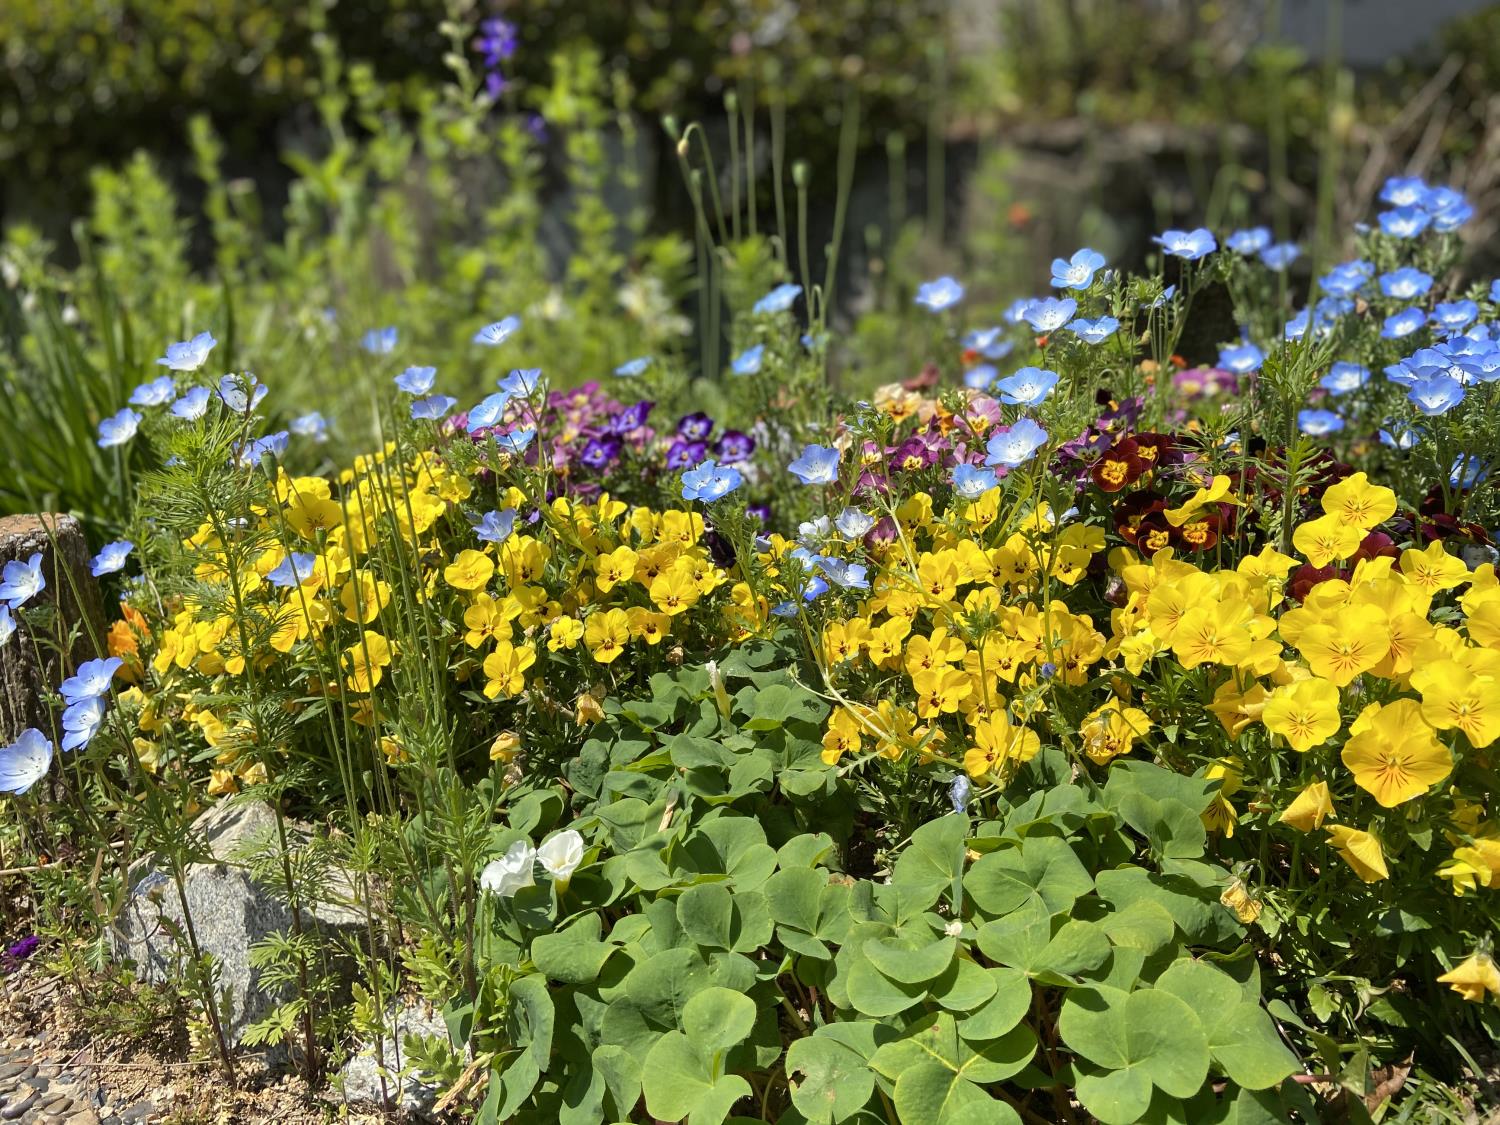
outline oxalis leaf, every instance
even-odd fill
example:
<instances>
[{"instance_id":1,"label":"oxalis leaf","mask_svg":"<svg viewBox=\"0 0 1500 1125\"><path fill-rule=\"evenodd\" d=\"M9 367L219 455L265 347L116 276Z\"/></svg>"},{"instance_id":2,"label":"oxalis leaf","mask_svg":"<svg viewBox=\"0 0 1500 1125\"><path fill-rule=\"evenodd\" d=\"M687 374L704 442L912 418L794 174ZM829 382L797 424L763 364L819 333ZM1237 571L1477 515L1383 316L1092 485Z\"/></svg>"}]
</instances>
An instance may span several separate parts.
<instances>
[{"instance_id":1,"label":"oxalis leaf","mask_svg":"<svg viewBox=\"0 0 1500 1125\"><path fill-rule=\"evenodd\" d=\"M856 1115L869 1100L874 1088L874 1076L868 1064L868 1056L874 1052L877 1024L860 1022L827 1024L808 1037L795 1040L788 1049L785 1067L789 1078L804 1075L802 1082L790 1082L793 1103L811 1125L835 1125Z\"/></svg>"},{"instance_id":2,"label":"oxalis leaf","mask_svg":"<svg viewBox=\"0 0 1500 1125\"><path fill-rule=\"evenodd\" d=\"M1150 1085L1183 1099L1196 1093L1208 1075L1209 1057L1208 1040L1198 1016L1180 997L1161 989L1145 989L1132 993L1100 986L1072 990L1064 1002L1058 1023L1059 1032L1069 1048L1097 1066L1127 1077L1105 1076L1079 1081L1079 1096L1089 1110L1107 1122L1135 1120L1125 1109L1138 1117L1150 1101ZM1142 1079L1146 1085L1142 1099Z\"/></svg>"},{"instance_id":3,"label":"oxalis leaf","mask_svg":"<svg viewBox=\"0 0 1500 1125\"><path fill-rule=\"evenodd\" d=\"M752 1093L748 1082L738 1075L724 1073L724 1057L729 1049L749 1037L755 1021L755 1004L747 997L730 989L711 987L694 994L682 1011L682 1031L667 1032L650 1050L643 1069L644 1091L648 1111L659 1120L676 1122L688 1118L692 1125L721 1125L737 1100Z\"/></svg>"},{"instance_id":4,"label":"oxalis leaf","mask_svg":"<svg viewBox=\"0 0 1500 1125\"><path fill-rule=\"evenodd\" d=\"M1241 986L1225 973L1205 963L1185 958L1173 963L1156 981L1156 988L1177 995L1199 1015L1204 1027L1210 1052L1225 1074L1239 1085L1250 1090L1272 1089L1298 1069L1297 1060L1282 1042L1269 1015L1258 1004L1245 1000Z\"/></svg>"}]
</instances>

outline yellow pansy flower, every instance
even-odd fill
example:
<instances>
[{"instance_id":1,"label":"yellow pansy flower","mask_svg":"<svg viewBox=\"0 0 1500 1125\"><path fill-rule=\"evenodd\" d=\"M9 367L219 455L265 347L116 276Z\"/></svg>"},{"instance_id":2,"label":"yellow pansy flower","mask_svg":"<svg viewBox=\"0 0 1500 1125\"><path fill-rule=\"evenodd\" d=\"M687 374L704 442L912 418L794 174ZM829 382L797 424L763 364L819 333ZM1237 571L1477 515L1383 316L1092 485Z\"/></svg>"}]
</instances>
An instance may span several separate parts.
<instances>
[{"instance_id":1,"label":"yellow pansy flower","mask_svg":"<svg viewBox=\"0 0 1500 1125\"><path fill-rule=\"evenodd\" d=\"M1340 854L1362 881L1369 883L1389 878L1389 872L1379 839L1371 833L1342 825L1330 825L1328 841Z\"/></svg>"},{"instance_id":2,"label":"yellow pansy flower","mask_svg":"<svg viewBox=\"0 0 1500 1125\"><path fill-rule=\"evenodd\" d=\"M1261 714L1261 721L1272 733L1283 736L1295 751L1303 752L1326 741L1339 731L1341 724L1339 713L1339 688L1329 681L1315 676L1276 688L1270 695Z\"/></svg>"},{"instance_id":3,"label":"yellow pansy flower","mask_svg":"<svg viewBox=\"0 0 1500 1125\"><path fill-rule=\"evenodd\" d=\"M1330 792L1326 781L1317 781L1304 788L1283 812L1277 820L1304 832L1315 830L1334 812Z\"/></svg>"},{"instance_id":4,"label":"yellow pansy flower","mask_svg":"<svg viewBox=\"0 0 1500 1125\"><path fill-rule=\"evenodd\" d=\"M1025 727L1012 724L1007 714L1002 711L981 720L974 725L974 745L967 750L964 757L964 767L969 776L977 780L1003 773L1010 764L1024 762L1035 756L1040 751L1040 741L1036 733Z\"/></svg>"},{"instance_id":5,"label":"yellow pansy flower","mask_svg":"<svg viewBox=\"0 0 1500 1125\"><path fill-rule=\"evenodd\" d=\"M483 693L487 698L493 699L499 696L515 696L525 689L524 672L536 662L536 650L530 645L515 646L508 640L501 640L483 663L483 670L487 678Z\"/></svg>"},{"instance_id":6,"label":"yellow pansy flower","mask_svg":"<svg viewBox=\"0 0 1500 1125\"><path fill-rule=\"evenodd\" d=\"M1500 970L1487 952L1477 951L1453 969L1437 977L1439 983L1446 983L1466 1001L1475 1002L1483 1001L1487 993L1500 997Z\"/></svg>"},{"instance_id":7,"label":"yellow pansy flower","mask_svg":"<svg viewBox=\"0 0 1500 1125\"><path fill-rule=\"evenodd\" d=\"M557 618L552 624L548 632L547 649L554 652L573 649L582 638L584 629L582 622L576 618L566 616Z\"/></svg>"},{"instance_id":8,"label":"yellow pansy flower","mask_svg":"<svg viewBox=\"0 0 1500 1125\"><path fill-rule=\"evenodd\" d=\"M1106 765L1114 758L1131 752L1135 739L1148 732L1152 724L1146 713L1138 708L1125 705L1119 699L1111 699L1090 713L1084 721L1080 730L1085 753L1095 764Z\"/></svg>"},{"instance_id":9,"label":"yellow pansy flower","mask_svg":"<svg viewBox=\"0 0 1500 1125\"><path fill-rule=\"evenodd\" d=\"M630 638L629 621L627 613L623 609L614 608L591 615L585 627L584 642L594 660L600 663L610 663L622 653Z\"/></svg>"},{"instance_id":10,"label":"yellow pansy flower","mask_svg":"<svg viewBox=\"0 0 1500 1125\"><path fill-rule=\"evenodd\" d=\"M349 690L362 694L367 693L380 683L383 676L383 670L390 665L392 658L392 648L387 639L380 634L366 629L360 641L345 649L345 664L349 672L347 683Z\"/></svg>"},{"instance_id":11,"label":"yellow pansy flower","mask_svg":"<svg viewBox=\"0 0 1500 1125\"><path fill-rule=\"evenodd\" d=\"M1321 501L1324 512L1338 521L1366 532L1389 519L1396 511L1396 497L1394 491L1387 487L1371 485L1365 472L1357 472L1326 490Z\"/></svg>"},{"instance_id":12,"label":"yellow pansy flower","mask_svg":"<svg viewBox=\"0 0 1500 1125\"><path fill-rule=\"evenodd\" d=\"M1411 699L1400 699L1388 705L1370 704L1350 726L1350 736L1341 753L1342 762L1353 773L1356 784L1371 793L1380 805L1390 808L1421 795L1449 774L1452 767L1451 754L1437 739L1423 718L1420 703Z\"/></svg>"},{"instance_id":13,"label":"yellow pansy flower","mask_svg":"<svg viewBox=\"0 0 1500 1125\"><path fill-rule=\"evenodd\" d=\"M1488 676L1475 674L1457 661L1445 660L1425 664L1411 673L1411 684L1422 695L1421 714L1436 730L1459 729L1476 749L1487 747L1500 735L1500 682Z\"/></svg>"},{"instance_id":14,"label":"yellow pansy flower","mask_svg":"<svg viewBox=\"0 0 1500 1125\"><path fill-rule=\"evenodd\" d=\"M1471 576L1469 570L1461 560L1447 553L1441 540L1433 540L1425 550L1409 549L1402 553L1400 561L1400 572L1405 580L1430 594L1454 588L1469 581Z\"/></svg>"},{"instance_id":15,"label":"yellow pansy flower","mask_svg":"<svg viewBox=\"0 0 1500 1125\"><path fill-rule=\"evenodd\" d=\"M479 590L486 586L495 573L495 564L487 555L480 551L466 548L456 556L453 562L444 569L443 575L446 582L456 589L467 592Z\"/></svg>"},{"instance_id":16,"label":"yellow pansy flower","mask_svg":"<svg viewBox=\"0 0 1500 1125\"><path fill-rule=\"evenodd\" d=\"M1326 567L1335 561L1346 559L1356 553L1365 535L1359 527L1344 522L1333 516L1326 515L1299 525L1293 532L1293 544L1308 560L1311 565L1319 568Z\"/></svg>"}]
</instances>

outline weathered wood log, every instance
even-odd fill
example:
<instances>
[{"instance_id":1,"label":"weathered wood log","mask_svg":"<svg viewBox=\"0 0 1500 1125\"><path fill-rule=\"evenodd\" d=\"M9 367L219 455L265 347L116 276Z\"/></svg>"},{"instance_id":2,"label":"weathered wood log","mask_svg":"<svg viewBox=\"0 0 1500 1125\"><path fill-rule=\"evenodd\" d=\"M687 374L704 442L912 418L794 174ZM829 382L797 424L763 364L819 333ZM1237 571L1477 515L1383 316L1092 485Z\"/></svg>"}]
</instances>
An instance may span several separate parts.
<instances>
[{"instance_id":1,"label":"weathered wood log","mask_svg":"<svg viewBox=\"0 0 1500 1125\"><path fill-rule=\"evenodd\" d=\"M40 552L46 587L15 614L16 632L0 649L0 744L7 744L30 725L54 736L54 718L45 703L45 692L54 691L66 674L60 648L71 639L68 668L104 654L106 624L97 583L90 573L90 553L81 524L70 515L49 514L0 517L0 569L9 561L25 561ZM36 637L24 617L38 608L51 619Z\"/></svg>"}]
</instances>

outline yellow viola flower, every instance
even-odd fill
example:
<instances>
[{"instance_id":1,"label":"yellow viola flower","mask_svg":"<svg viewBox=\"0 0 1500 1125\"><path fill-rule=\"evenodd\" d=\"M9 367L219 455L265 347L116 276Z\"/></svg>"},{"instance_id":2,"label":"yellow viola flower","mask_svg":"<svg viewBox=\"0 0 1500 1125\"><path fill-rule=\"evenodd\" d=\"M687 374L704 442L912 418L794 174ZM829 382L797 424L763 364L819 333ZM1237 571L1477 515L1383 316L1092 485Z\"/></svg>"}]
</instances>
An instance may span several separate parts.
<instances>
[{"instance_id":1,"label":"yellow viola flower","mask_svg":"<svg viewBox=\"0 0 1500 1125\"><path fill-rule=\"evenodd\" d=\"M1261 714L1261 720L1268 730L1285 738L1295 751L1304 752L1325 742L1339 731L1341 724L1339 712L1339 688L1329 681L1315 676L1276 688L1270 695Z\"/></svg>"},{"instance_id":2,"label":"yellow viola flower","mask_svg":"<svg viewBox=\"0 0 1500 1125\"><path fill-rule=\"evenodd\" d=\"M596 574L595 584L601 592L609 592L618 584L632 578L636 570L638 559L637 553L628 546L622 546L607 554L601 555L593 562Z\"/></svg>"},{"instance_id":3,"label":"yellow viola flower","mask_svg":"<svg viewBox=\"0 0 1500 1125\"><path fill-rule=\"evenodd\" d=\"M1341 758L1359 786L1372 794L1380 805L1390 808L1421 795L1449 774L1452 767L1451 754L1439 741L1423 718L1420 703L1411 699L1400 699L1388 705L1370 704L1350 726L1350 738L1342 750Z\"/></svg>"},{"instance_id":4,"label":"yellow viola flower","mask_svg":"<svg viewBox=\"0 0 1500 1125\"><path fill-rule=\"evenodd\" d=\"M346 667L349 673L346 683L349 690L359 694L366 694L382 681L384 669L390 665L392 658L392 647L386 638L380 634L366 629L360 641L348 647L344 654Z\"/></svg>"},{"instance_id":5,"label":"yellow viola flower","mask_svg":"<svg viewBox=\"0 0 1500 1125\"><path fill-rule=\"evenodd\" d=\"M548 632L547 649L552 652L572 650L582 638L584 629L582 622L575 617L560 617L553 622Z\"/></svg>"},{"instance_id":6,"label":"yellow viola flower","mask_svg":"<svg viewBox=\"0 0 1500 1125\"><path fill-rule=\"evenodd\" d=\"M906 646L904 664L907 673L914 678L920 671L936 669L943 665L963 662L966 655L966 647L960 638L948 635L948 629L939 626L927 637L920 636L911 637Z\"/></svg>"},{"instance_id":7,"label":"yellow viola flower","mask_svg":"<svg viewBox=\"0 0 1500 1125\"><path fill-rule=\"evenodd\" d=\"M1500 970L1488 952L1477 951L1453 969L1437 977L1438 982L1447 984L1466 1001L1477 1002L1484 1000L1487 993L1500 997Z\"/></svg>"},{"instance_id":8,"label":"yellow viola flower","mask_svg":"<svg viewBox=\"0 0 1500 1125\"><path fill-rule=\"evenodd\" d=\"M1366 532L1389 519L1396 511L1396 497L1394 491L1387 487L1371 485L1365 472L1357 472L1327 489L1322 498L1322 506L1325 513L1339 522Z\"/></svg>"},{"instance_id":9,"label":"yellow viola flower","mask_svg":"<svg viewBox=\"0 0 1500 1125\"><path fill-rule=\"evenodd\" d=\"M1262 900L1238 877L1232 877L1228 885L1221 895L1220 903L1231 910L1242 924L1250 925L1258 919L1263 909Z\"/></svg>"},{"instance_id":10,"label":"yellow viola flower","mask_svg":"<svg viewBox=\"0 0 1500 1125\"><path fill-rule=\"evenodd\" d=\"M870 660L879 666L893 668L898 667L911 627L910 622L906 617L892 617L877 627L872 628L870 638L866 646Z\"/></svg>"},{"instance_id":11,"label":"yellow viola flower","mask_svg":"<svg viewBox=\"0 0 1500 1125\"><path fill-rule=\"evenodd\" d=\"M630 638L629 619L625 610L616 608L591 614L585 627L584 642L594 660L600 663L610 663L622 653Z\"/></svg>"},{"instance_id":12,"label":"yellow viola flower","mask_svg":"<svg viewBox=\"0 0 1500 1125\"><path fill-rule=\"evenodd\" d=\"M510 597L499 603L488 594L480 593L464 612L463 621L466 628L465 643L472 648L484 647L493 640L511 635L510 623L519 613L519 608Z\"/></svg>"},{"instance_id":13,"label":"yellow viola flower","mask_svg":"<svg viewBox=\"0 0 1500 1125\"><path fill-rule=\"evenodd\" d=\"M974 724L974 744L964 754L964 768L971 778L978 780L1003 773L1011 763L1020 763L1032 759L1040 750L1040 740L1036 733L1023 726L1013 725L1005 712L1000 711Z\"/></svg>"},{"instance_id":14,"label":"yellow viola flower","mask_svg":"<svg viewBox=\"0 0 1500 1125\"><path fill-rule=\"evenodd\" d=\"M471 549L465 549L458 554L452 563L445 568L443 573L444 579L448 584L456 589L467 592L479 590L485 587L494 575L496 570L494 562L483 552Z\"/></svg>"},{"instance_id":15,"label":"yellow viola flower","mask_svg":"<svg viewBox=\"0 0 1500 1125\"><path fill-rule=\"evenodd\" d=\"M686 611L699 601L701 596L694 578L693 570L690 560L680 559L666 571L658 575L652 582L649 588L650 597L659 610L669 616L675 616Z\"/></svg>"},{"instance_id":16,"label":"yellow viola flower","mask_svg":"<svg viewBox=\"0 0 1500 1125\"><path fill-rule=\"evenodd\" d=\"M1306 833L1320 828L1325 820L1333 814L1333 808L1330 792L1326 781L1317 781L1304 788L1282 813L1277 820Z\"/></svg>"},{"instance_id":17,"label":"yellow viola flower","mask_svg":"<svg viewBox=\"0 0 1500 1125\"><path fill-rule=\"evenodd\" d=\"M1215 475L1209 484L1200 488L1182 506L1165 510L1164 515L1171 526L1180 527L1205 507L1219 503L1240 504L1240 499L1229 495L1232 485L1230 478L1226 475Z\"/></svg>"},{"instance_id":18,"label":"yellow viola flower","mask_svg":"<svg viewBox=\"0 0 1500 1125\"><path fill-rule=\"evenodd\" d=\"M521 738L515 731L503 731L494 738L488 752L488 756L491 761L509 763L519 754L521 747Z\"/></svg>"},{"instance_id":19,"label":"yellow viola flower","mask_svg":"<svg viewBox=\"0 0 1500 1125\"><path fill-rule=\"evenodd\" d=\"M1365 535L1358 527L1344 522L1333 516L1326 515L1299 525L1293 532L1293 544L1308 560L1311 565L1318 568L1326 567L1335 561L1346 559L1355 554Z\"/></svg>"},{"instance_id":20,"label":"yellow viola flower","mask_svg":"<svg viewBox=\"0 0 1500 1125\"><path fill-rule=\"evenodd\" d=\"M657 645L670 634L672 618L665 613L657 612L645 607L631 607L627 612L630 635L632 639L644 640L648 645Z\"/></svg>"},{"instance_id":21,"label":"yellow viola flower","mask_svg":"<svg viewBox=\"0 0 1500 1125\"><path fill-rule=\"evenodd\" d=\"M1228 798L1241 787L1240 763L1236 759L1228 758L1214 761L1203 774L1207 780L1220 780L1221 786L1199 818L1209 832L1222 834L1227 838L1233 837L1238 821L1237 811Z\"/></svg>"},{"instance_id":22,"label":"yellow viola flower","mask_svg":"<svg viewBox=\"0 0 1500 1125\"><path fill-rule=\"evenodd\" d=\"M1409 549L1403 552L1400 559L1400 572L1406 581L1430 594L1455 588L1469 581L1471 576L1467 566L1459 559L1447 553L1441 540L1434 540L1425 550Z\"/></svg>"},{"instance_id":23,"label":"yellow viola flower","mask_svg":"<svg viewBox=\"0 0 1500 1125\"><path fill-rule=\"evenodd\" d=\"M1151 720L1143 710L1123 704L1119 699L1111 699L1090 713L1083 722L1080 732L1085 753L1095 764L1106 765L1114 758L1131 752L1135 739L1147 733L1151 727Z\"/></svg>"},{"instance_id":24,"label":"yellow viola flower","mask_svg":"<svg viewBox=\"0 0 1500 1125\"><path fill-rule=\"evenodd\" d=\"M1421 712L1425 720L1438 730L1459 729L1476 749L1487 747L1500 735L1500 683L1488 676L1477 675L1456 661L1446 660L1426 664L1412 672L1411 685L1422 695Z\"/></svg>"},{"instance_id":25,"label":"yellow viola flower","mask_svg":"<svg viewBox=\"0 0 1500 1125\"><path fill-rule=\"evenodd\" d=\"M1343 825L1330 825L1328 829L1328 841L1340 854L1362 881L1370 883L1389 878L1389 872L1379 839L1371 833Z\"/></svg>"},{"instance_id":26,"label":"yellow viola flower","mask_svg":"<svg viewBox=\"0 0 1500 1125\"><path fill-rule=\"evenodd\" d=\"M960 577L957 551L944 551L936 554L926 553L918 559L917 581L929 599L939 602L951 602L955 598Z\"/></svg>"},{"instance_id":27,"label":"yellow viola flower","mask_svg":"<svg viewBox=\"0 0 1500 1125\"><path fill-rule=\"evenodd\" d=\"M309 492L297 494L285 511L285 517L289 526L304 538L314 539L321 533L325 533L343 523L343 512L339 503L329 498L315 495Z\"/></svg>"},{"instance_id":28,"label":"yellow viola flower","mask_svg":"<svg viewBox=\"0 0 1500 1125\"><path fill-rule=\"evenodd\" d=\"M1339 615L1336 623L1320 623L1309 626L1298 634L1296 644L1314 675L1327 679L1340 688L1346 686L1357 676L1376 667L1386 656L1391 646L1386 616L1374 606L1362 606Z\"/></svg>"},{"instance_id":29,"label":"yellow viola flower","mask_svg":"<svg viewBox=\"0 0 1500 1125\"><path fill-rule=\"evenodd\" d=\"M702 515L673 509L661 512L657 530L657 537L660 542L671 543L684 548L694 545L701 539L706 526Z\"/></svg>"},{"instance_id":30,"label":"yellow viola flower","mask_svg":"<svg viewBox=\"0 0 1500 1125\"><path fill-rule=\"evenodd\" d=\"M836 766L844 754L858 754L862 744L860 721L847 708L836 708L830 717L822 742L821 759L825 765Z\"/></svg>"},{"instance_id":31,"label":"yellow viola flower","mask_svg":"<svg viewBox=\"0 0 1500 1125\"><path fill-rule=\"evenodd\" d=\"M345 619L355 624L370 624L389 603L391 596L391 589L388 583L376 578L367 571L358 571L340 590L339 599Z\"/></svg>"},{"instance_id":32,"label":"yellow viola flower","mask_svg":"<svg viewBox=\"0 0 1500 1125\"><path fill-rule=\"evenodd\" d=\"M945 665L937 668L920 670L913 678L913 684L917 697L917 712L920 718L935 718L945 713L955 713L973 689L973 681L962 671Z\"/></svg>"},{"instance_id":33,"label":"yellow viola flower","mask_svg":"<svg viewBox=\"0 0 1500 1125\"><path fill-rule=\"evenodd\" d=\"M1171 648L1181 663L1189 668L1205 663L1236 665L1250 656L1254 639L1249 628L1254 616L1249 606L1242 601L1228 600L1193 607L1183 614L1172 631Z\"/></svg>"},{"instance_id":34,"label":"yellow viola flower","mask_svg":"<svg viewBox=\"0 0 1500 1125\"><path fill-rule=\"evenodd\" d=\"M524 672L536 662L536 650L530 645L515 646L508 640L502 640L483 662L483 670L487 678L483 693L487 698L494 699L501 695L512 697L521 693L525 686Z\"/></svg>"},{"instance_id":35,"label":"yellow viola flower","mask_svg":"<svg viewBox=\"0 0 1500 1125\"><path fill-rule=\"evenodd\" d=\"M1454 896L1459 897L1482 886L1488 888L1500 884L1500 839L1477 840L1475 846L1455 848L1450 862L1436 873L1452 883Z\"/></svg>"},{"instance_id":36,"label":"yellow viola flower","mask_svg":"<svg viewBox=\"0 0 1500 1125\"><path fill-rule=\"evenodd\" d=\"M526 585L540 580L550 555L545 545L533 537L513 535L500 546L500 564L506 575L508 583L513 587Z\"/></svg>"}]
</instances>

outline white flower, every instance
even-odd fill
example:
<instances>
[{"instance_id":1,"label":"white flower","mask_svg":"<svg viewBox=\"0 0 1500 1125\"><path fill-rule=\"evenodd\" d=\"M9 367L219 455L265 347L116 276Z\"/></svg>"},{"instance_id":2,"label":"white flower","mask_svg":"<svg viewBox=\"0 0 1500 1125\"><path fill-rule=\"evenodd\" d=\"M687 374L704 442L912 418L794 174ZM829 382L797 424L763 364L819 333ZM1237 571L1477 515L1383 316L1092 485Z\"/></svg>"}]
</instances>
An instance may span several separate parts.
<instances>
[{"instance_id":1,"label":"white flower","mask_svg":"<svg viewBox=\"0 0 1500 1125\"><path fill-rule=\"evenodd\" d=\"M583 860L584 842L579 832L570 829L557 834L546 840L536 852L535 857L552 877L560 888L566 888L573 873Z\"/></svg>"},{"instance_id":2,"label":"white flower","mask_svg":"<svg viewBox=\"0 0 1500 1125\"><path fill-rule=\"evenodd\" d=\"M512 844L504 856L489 863L481 873L480 882L481 888L504 898L513 897L520 889L534 885L533 869L538 853L527 840L519 840Z\"/></svg>"},{"instance_id":3,"label":"white flower","mask_svg":"<svg viewBox=\"0 0 1500 1125\"><path fill-rule=\"evenodd\" d=\"M722 674L716 661L710 660L705 667L718 710L725 719L730 718L731 708L731 700L723 679Z\"/></svg>"}]
</instances>

